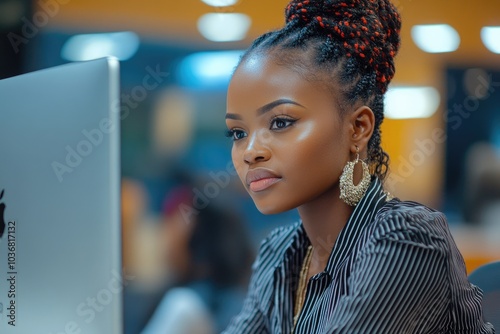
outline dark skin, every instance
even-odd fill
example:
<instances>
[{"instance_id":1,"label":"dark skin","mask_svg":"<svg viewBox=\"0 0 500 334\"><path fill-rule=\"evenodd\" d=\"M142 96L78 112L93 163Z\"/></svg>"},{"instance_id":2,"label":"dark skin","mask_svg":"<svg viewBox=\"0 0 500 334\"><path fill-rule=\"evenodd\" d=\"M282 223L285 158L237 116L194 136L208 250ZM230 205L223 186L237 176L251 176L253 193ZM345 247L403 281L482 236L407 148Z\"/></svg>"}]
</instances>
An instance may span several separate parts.
<instances>
[{"instance_id":1,"label":"dark skin","mask_svg":"<svg viewBox=\"0 0 500 334\"><path fill-rule=\"evenodd\" d=\"M340 96L335 89L319 80L306 80L304 76L292 67L278 64L270 53L259 53L249 56L235 71L228 90L226 123L233 136L232 159L238 175L260 211L265 214L274 214L297 208L307 234L313 247L313 255L309 270L309 278L325 269L331 251L340 232L354 209L340 199L339 179L346 162L355 160L358 147L361 160L366 158L368 142L373 132L375 121L373 112L366 106L358 106L342 114L339 106ZM361 178L361 169L358 163L355 169L355 185Z\"/></svg>"}]
</instances>

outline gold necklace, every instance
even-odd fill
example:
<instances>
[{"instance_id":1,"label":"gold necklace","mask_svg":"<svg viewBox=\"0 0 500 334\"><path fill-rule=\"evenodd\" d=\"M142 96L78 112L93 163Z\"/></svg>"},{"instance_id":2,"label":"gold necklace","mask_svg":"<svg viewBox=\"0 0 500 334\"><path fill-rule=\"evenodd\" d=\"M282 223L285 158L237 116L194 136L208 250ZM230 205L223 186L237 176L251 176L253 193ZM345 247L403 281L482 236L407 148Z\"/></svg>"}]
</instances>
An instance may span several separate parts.
<instances>
[{"instance_id":1,"label":"gold necklace","mask_svg":"<svg viewBox=\"0 0 500 334\"><path fill-rule=\"evenodd\" d=\"M296 294L296 300L294 310L294 315L293 324L294 330L296 325L304 303L306 295L307 285L307 279L310 265L312 257L312 252L313 248L311 244L307 250L307 252L304 258L302 266L300 273L299 283Z\"/></svg>"}]
</instances>

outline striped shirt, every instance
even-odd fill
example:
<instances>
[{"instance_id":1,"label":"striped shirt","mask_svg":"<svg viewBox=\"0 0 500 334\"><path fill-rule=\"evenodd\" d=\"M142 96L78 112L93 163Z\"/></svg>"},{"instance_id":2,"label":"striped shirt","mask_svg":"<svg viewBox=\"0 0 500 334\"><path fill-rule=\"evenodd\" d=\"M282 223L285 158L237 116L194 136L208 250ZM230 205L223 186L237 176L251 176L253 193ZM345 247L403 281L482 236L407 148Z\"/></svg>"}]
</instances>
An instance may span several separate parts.
<instances>
[{"instance_id":1,"label":"striped shirt","mask_svg":"<svg viewBox=\"0 0 500 334\"><path fill-rule=\"evenodd\" d=\"M482 293L480 289L469 283L463 259L453 239L443 214L414 202L403 202L395 198L388 201L379 180L375 179L363 198L358 204L337 239L328 259L326 269L310 278L307 287L306 298L295 329L293 329L293 315L296 289L298 285L300 269L310 242L301 223L276 229L262 242L258 256L254 264L250 287L242 311L234 318L223 334L284 334L347 333L351 334L372 333L472 333L495 333L492 324L483 322L481 305ZM328 236L318 241L327 244Z\"/></svg>"}]
</instances>

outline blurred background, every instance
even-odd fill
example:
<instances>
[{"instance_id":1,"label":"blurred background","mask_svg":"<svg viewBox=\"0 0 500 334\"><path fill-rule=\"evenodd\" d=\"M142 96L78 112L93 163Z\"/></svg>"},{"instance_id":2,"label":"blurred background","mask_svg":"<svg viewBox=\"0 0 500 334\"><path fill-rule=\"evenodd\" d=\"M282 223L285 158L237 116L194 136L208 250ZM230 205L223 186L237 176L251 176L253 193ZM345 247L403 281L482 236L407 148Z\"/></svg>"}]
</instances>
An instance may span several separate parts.
<instances>
[{"instance_id":1,"label":"blurred background","mask_svg":"<svg viewBox=\"0 0 500 334\"><path fill-rule=\"evenodd\" d=\"M138 333L147 325L152 333L162 326L173 326L163 312L174 306L181 310L177 300L192 300L187 309L199 315L200 327L211 325L217 332L241 306L250 266L261 239L275 227L296 221L299 215L295 211L265 217L258 212L235 176L230 157L231 142L224 136L225 93L230 76L240 54L258 35L282 25L286 0L200 0L166 1L68 0L0 0L0 79L65 63L115 55L121 60L121 136L124 267L137 276L125 293L126 333ZM391 158L391 173L386 183L387 189L402 199L419 201L446 213L458 245L464 255L469 272L482 264L500 257L500 38L500 2L496 0L468 1L394 0L403 17L402 47L396 61L396 74L386 98L386 119L383 125L383 146ZM176 322L184 316L180 311L171 321ZM172 288L179 293L172 298Z\"/></svg>"}]
</instances>

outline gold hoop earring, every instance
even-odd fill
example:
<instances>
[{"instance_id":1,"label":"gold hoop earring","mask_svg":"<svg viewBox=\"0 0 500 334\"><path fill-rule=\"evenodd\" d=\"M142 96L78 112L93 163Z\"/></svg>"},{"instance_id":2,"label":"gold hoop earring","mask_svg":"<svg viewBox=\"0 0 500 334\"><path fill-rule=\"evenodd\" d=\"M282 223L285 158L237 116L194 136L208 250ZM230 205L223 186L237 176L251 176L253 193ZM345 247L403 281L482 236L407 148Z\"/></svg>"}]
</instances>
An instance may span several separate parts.
<instances>
[{"instance_id":1,"label":"gold hoop earring","mask_svg":"<svg viewBox=\"0 0 500 334\"><path fill-rule=\"evenodd\" d=\"M371 177L369 171L368 165L364 161L359 159L359 149L356 145L356 153L357 155L355 161L350 161L346 164L340 177L339 183L340 189L340 198L347 204L351 206L356 206L366 192L371 182ZM363 174L362 178L358 185L354 185L354 167L358 162L362 162L361 163Z\"/></svg>"}]
</instances>

